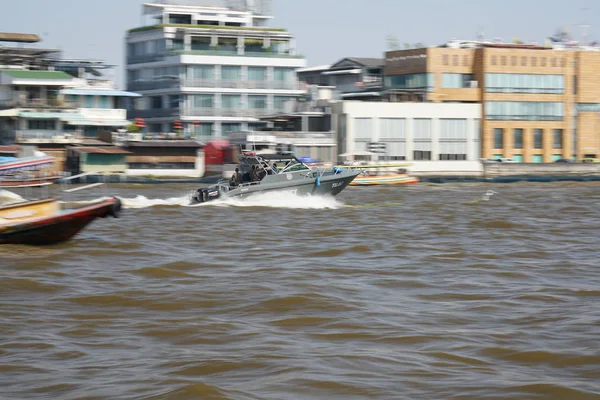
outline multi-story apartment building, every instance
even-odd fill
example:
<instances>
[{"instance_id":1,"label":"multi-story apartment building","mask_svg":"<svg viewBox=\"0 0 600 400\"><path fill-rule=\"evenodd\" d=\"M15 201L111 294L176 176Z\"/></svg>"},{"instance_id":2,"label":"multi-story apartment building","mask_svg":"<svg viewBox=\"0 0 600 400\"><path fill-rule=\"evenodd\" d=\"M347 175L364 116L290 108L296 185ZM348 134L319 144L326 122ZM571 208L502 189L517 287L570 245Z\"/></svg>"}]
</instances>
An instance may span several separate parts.
<instances>
[{"instance_id":1,"label":"multi-story apartment building","mask_svg":"<svg viewBox=\"0 0 600 400\"><path fill-rule=\"evenodd\" d=\"M257 129L265 125L258 118L283 110L285 102L303 93L297 81L296 70L306 65L305 59L296 53L294 37L284 29L267 27L266 22L271 19L268 1L230 1L229 7L206 6L207 1L161 0L143 5L143 12L158 20L156 24L130 30L126 36L127 54L127 86L129 90L141 93L143 97L132 111L131 117L144 118L150 132L170 132L176 120L181 122L184 132L203 141L216 137L224 137L230 132Z\"/></svg>"},{"instance_id":2,"label":"multi-story apartment building","mask_svg":"<svg viewBox=\"0 0 600 400\"><path fill-rule=\"evenodd\" d=\"M600 52L597 48L583 47L574 48L464 41L452 41L443 46L387 52L384 74L385 96L391 101L417 101L455 103L482 103L481 134L481 155L485 158L509 158L524 162L551 162L560 158L573 158L598 157L600 150Z\"/></svg>"}]
</instances>

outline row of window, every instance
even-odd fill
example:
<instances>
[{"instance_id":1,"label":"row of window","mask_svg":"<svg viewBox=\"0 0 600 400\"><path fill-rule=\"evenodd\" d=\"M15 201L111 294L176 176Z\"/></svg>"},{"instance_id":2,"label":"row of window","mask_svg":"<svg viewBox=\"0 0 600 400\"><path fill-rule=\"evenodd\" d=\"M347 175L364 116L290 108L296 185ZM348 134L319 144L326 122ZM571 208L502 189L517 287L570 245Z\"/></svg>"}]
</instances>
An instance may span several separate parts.
<instances>
[{"instance_id":1,"label":"row of window","mask_svg":"<svg viewBox=\"0 0 600 400\"><path fill-rule=\"evenodd\" d=\"M494 128L493 134L494 148L499 149L504 147L505 128ZM563 146L563 129L552 129L552 147L555 149L561 149ZM524 130L521 128L515 128L513 131L513 148L522 150L523 146ZM544 140L545 132L543 129L533 129L533 148L538 149L542 149Z\"/></svg>"},{"instance_id":2,"label":"row of window","mask_svg":"<svg viewBox=\"0 0 600 400\"><path fill-rule=\"evenodd\" d=\"M246 67L238 66L191 65L186 67L180 66L173 66L157 68L151 68L128 71L128 82L147 81L163 78L179 79L181 74L185 71L185 78L195 80L214 80L218 79L236 81L244 80L259 81L265 81L268 79L276 81L289 82L294 79L295 68L273 67L271 72L272 76L269 78L269 67L250 66Z\"/></svg>"},{"instance_id":3,"label":"row of window","mask_svg":"<svg viewBox=\"0 0 600 400\"><path fill-rule=\"evenodd\" d=\"M537 163L543 163L543 155L541 154L535 154L533 155L532 156L532 162ZM511 158L513 161L518 162L522 162L524 161L523 156L522 154L514 154ZM553 154L551 158L553 162L554 161L558 160L563 158L562 154ZM502 154L494 154L492 158L497 159L505 158L506 157Z\"/></svg>"},{"instance_id":4,"label":"row of window","mask_svg":"<svg viewBox=\"0 0 600 400\"><path fill-rule=\"evenodd\" d=\"M443 73L442 78L442 88L469 88L476 87L475 79L473 74L446 73Z\"/></svg>"},{"instance_id":5,"label":"row of window","mask_svg":"<svg viewBox=\"0 0 600 400\"><path fill-rule=\"evenodd\" d=\"M564 75L520 74L486 73L485 86L486 92L497 93L539 93L560 94L564 93L565 85Z\"/></svg>"},{"instance_id":6,"label":"row of window","mask_svg":"<svg viewBox=\"0 0 600 400\"><path fill-rule=\"evenodd\" d=\"M236 52L238 47L238 38L217 37L216 46L211 46L212 42L212 37L191 37L190 44L190 49L193 51L214 50ZM167 49L167 41L162 39L127 44L127 57L135 57L151 55L163 55ZM265 42L261 39L245 39L243 41L245 50L249 52L265 52ZM288 40L271 40L269 46L269 52L280 53L288 51L290 46ZM185 43L184 39L174 39L171 43L171 50L185 50Z\"/></svg>"},{"instance_id":7,"label":"row of window","mask_svg":"<svg viewBox=\"0 0 600 400\"><path fill-rule=\"evenodd\" d=\"M423 89L430 92L434 89L434 73L416 73L414 74L391 75L384 78L385 86L390 89Z\"/></svg>"},{"instance_id":8,"label":"row of window","mask_svg":"<svg viewBox=\"0 0 600 400\"><path fill-rule=\"evenodd\" d=\"M167 96L152 96L148 98L148 104L146 108L143 104L141 109L172 109L179 108L183 98L179 95L169 95ZM187 96L189 106L193 108L215 108L216 98L215 94L198 94ZM243 109L244 103L242 95L234 94L221 94L220 97L221 108L230 109ZM268 96L264 95L248 95L246 100L249 109L262 109L267 108L268 100ZM284 110L285 104L293 97L283 96L273 96L273 108L279 110Z\"/></svg>"},{"instance_id":9,"label":"row of window","mask_svg":"<svg viewBox=\"0 0 600 400\"><path fill-rule=\"evenodd\" d=\"M374 121L379 120L379 140L394 139L406 139L406 118L355 118L354 123L355 139L362 141L367 141L371 140L374 127ZM439 121L439 140L467 140L469 128L468 119L460 118L441 118ZM412 120L412 128L413 139L423 141L431 141L432 137L432 118L416 118ZM479 128L479 120L475 120L474 132L478 132Z\"/></svg>"},{"instance_id":10,"label":"row of window","mask_svg":"<svg viewBox=\"0 0 600 400\"><path fill-rule=\"evenodd\" d=\"M567 62L566 58L562 58L552 57L549 58L545 57L540 57L530 56L532 57L524 56L502 56L492 55L490 61L491 65L496 65L507 66L510 62L510 66L517 66L519 65L523 67L527 66L536 67L539 65L541 67L551 66L552 67L566 67Z\"/></svg>"},{"instance_id":11,"label":"row of window","mask_svg":"<svg viewBox=\"0 0 600 400\"><path fill-rule=\"evenodd\" d=\"M540 121L559 121L564 119L564 103L558 102L509 102L491 101L485 103L485 115L488 120L517 120Z\"/></svg>"}]
</instances>

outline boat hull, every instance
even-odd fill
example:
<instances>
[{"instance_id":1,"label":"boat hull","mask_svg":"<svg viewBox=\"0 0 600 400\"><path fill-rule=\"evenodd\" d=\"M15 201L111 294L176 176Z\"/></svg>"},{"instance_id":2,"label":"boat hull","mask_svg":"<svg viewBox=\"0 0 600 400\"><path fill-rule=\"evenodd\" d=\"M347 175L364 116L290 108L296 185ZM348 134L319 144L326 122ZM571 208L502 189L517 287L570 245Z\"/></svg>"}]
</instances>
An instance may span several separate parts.
<instances>
[{"instance_id":1,"label":"boat hull","mask_svg":"<svg viewBox=\"0 0 600 400\"><path fill-rule=\"evenodd\" d=\"M353 180L350 184L352 186L359 186L382 185L396 185L411 184L418 183L420 179L403 174L396 174L394 175L385 175L363 176L359 176Z\"/></svg>"},{"instance_id":2,"label":"boat hull","mask_svg":"<svg viewBox=\"0 0 600 400\"><path fill-rule=\"evenodd\" d=\"M27 216L27 213L34 214L36 209L44 210L43 205L53 205L54 200L43 202L31 202L16 204L2 208L6 217L7 212L12 212L16 220L12 221L4 219L0 224L0 244L48 245L67 241L78 233L95 219L111 216L117 217L121 209L121 202L116 197L74 209L62 210L51 212L47 215L30 218L18 218L19 213Z\"/></svg>"},{"instance_id":3,"label":"boat hull","mask_svg":"<svg viewBox=\"0 0 600 400\"><path fill-rule=\"evenodd\" d=\"M218 186L201 189L192 194L191 204L196 204L226 198L243 198L262 193L284 192L302 196L309 195L325 195L336 196L348 186L357 176L359 172L353 172L348 171L337 175L322 176L318 178L305 178L288 182L283 182L279 181L275 182L264 181L256 184L248 185L243 185L233 189L227 190L221 190ZM202 196L204 190L206 194Z\"/></svg>"},{"instance_id":4,"label":"boat hull","mask_svg":"<svg viewBox=\"0 0 600 400\"><path fill-rule=\"evenodd\" d=\"M61 178L61 176L52 176L48 177L44 177L28 179L0 179L0 189L16 188L35 187L51 185Z\"/></svg>"}]
</instances>

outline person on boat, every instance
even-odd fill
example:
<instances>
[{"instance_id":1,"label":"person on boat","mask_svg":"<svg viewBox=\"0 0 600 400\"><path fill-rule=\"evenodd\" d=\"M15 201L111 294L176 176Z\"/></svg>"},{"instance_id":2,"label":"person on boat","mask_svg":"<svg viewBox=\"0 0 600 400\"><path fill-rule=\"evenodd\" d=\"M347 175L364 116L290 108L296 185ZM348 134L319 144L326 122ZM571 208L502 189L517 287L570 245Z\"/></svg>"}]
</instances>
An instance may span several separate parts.
<instances>
[{"instance_id":1,"label":"person on boat","mask_svg":"<svg viewBox=\"0 0 600 400\"><path fill-rule=\"evenodd\" d=\"M272 168L273 174L278 174L279 171L278 170L277 165L274 161L272 164Z\"/></svg>"},{"instance_id":2,"label":"person on boat","mask_svg":"<svg viewBox=\"0 0 600 400\"><path fill-rule=\"evenodd\" d=\"M241 185L241 175L239 171L239 168L235 168L235 171L231 178L230 185L231 186L238 186L240 183Z\"/></svg>"},{"instance_id":3,"label":"person on boat","mask_svg":"<svg viewBox=\"0 0 600 400\"><path fill-rule=\"evenodd\" d=\"M254 165L252 165L250 174L251 178L251 181L255 182L259 180L258 177L258 168Z\"/></svg>"}]
</instances>

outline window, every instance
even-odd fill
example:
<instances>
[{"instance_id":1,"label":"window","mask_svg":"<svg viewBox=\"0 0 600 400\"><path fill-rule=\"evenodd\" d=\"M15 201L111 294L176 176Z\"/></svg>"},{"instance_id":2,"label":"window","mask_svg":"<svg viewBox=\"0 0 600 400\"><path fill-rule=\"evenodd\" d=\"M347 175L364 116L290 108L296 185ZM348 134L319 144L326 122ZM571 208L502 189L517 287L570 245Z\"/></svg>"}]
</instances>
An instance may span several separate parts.
<instances>
[{"instance_id":1,"label":"window","mask_svg":"<svg viewBox=\"0 0 600 400\"><path fill-rule=\"evenodd\" d=\"M415 150L413 153L413 158L415 161L424 160L431 160L431 151L427 151Z\"/></svg>"},{"instance_id":2,"label":"window","mask_svg":"<svg viewBox=\"0 0 600 400\"><path fill-rule=\"evenodd\" d=\"M444 56L443 54L443 65L445 65L445 66L449 65L449 55L445 54Z\"/></svg>"},{"instance_id":3,"label":"window","mask_svg":"<svg viewBox=\"0 0 600 400\"><path fill-rule=\"evenodd\" d=\"M387 88L394 89L425 89L430 92L433 91L434 83L434 78L432 73L419 73L417 74L409 74L386 76L385 79L385 84Z\"/></svg>"},{"instance_id":4,"label":"window","mask_svg":"<svg viewBox=\"0 0 600 400\"><path fill-rule=\"evenodd\" d=\"M214 95L212 94L201 94L197 95L190 95L192 108L214 108Z\"/></svg>"},{"instance_id":5,"label":"window","mask_svg":"<svg viewBox=\"0 0 600 400\"><path fill-rule=\"evenodd\" d=\"M182 98L178 95L169 95L168 98L168 108L175 109L179 108L181 99Z\"/></svg>"},{"instance_id":6,"label":"window","mask_svg":"<svg viewBox=\"0 0 600 400\"><path fill-rule=\"evenodd\" d=\"M495 149L499 149L503 148L504 129L502 128L494 128L494 147Z\"/></svg>"},{"instance_id":7,"label":"window","mask_svg":"<svg viewBox=\"0 0 600 400\"><path fill-rule=\"evenodd\" d=\"M274 68L274 80L277 81L281 81L288 82L292 80L292 70L288 68Z\"/></svg>"},{"instance_id":8,"label":"window","mask_svg":"<svg viewBox=\"0 0 600 400\"><path fill-rule=\"evenodd\" d=\"M562 154L553 154L552 157L552 161L556 161L562 158Z\"/></svg>"},{"instance_id":9,"label":"window","mask_svg":"<svg viewBox=\"0 0 600 400\"><path fill-rule=\"evenodd\" d=\"M239 132L243 129L241 129L241 124L239 123L222 123L222 133L226 135L226 134L234 132Z\"/></svg>"},{"instance_id":10,"label":"window","mask_svg":"<svg viewBox=\"0 0 600 400\"><path fill-rule=\"evenodd\" d=\"M372 140L373 136L373 118L355 118L354 121L355 122L354 127L354 135L355 141L365 141L367 142Z\"/></svg>"},{"instance_id":11,"label":"window","mask_svg":"<svg viewBox=\"0 0 600 400\"><path fill-rule=\"evenodd\" d=\"M512 159L514 160L512 161L519 162L523 162L523 155L521 154L515 154L516 155L513 155Z\"/></svg>"},{"instance_id":12,"label":"window","mask_svg":"<svg viewBox=\"0 0 600 400\"><path fill-rule=\"evenodd\" d=\"M564 103L554 102L501 102L491 101L485 103L485 111L487 120L514 120L537 121L560 121L564 120Z\"/></svg>"},{"instance_id":13,"label":"window","mask_svg":"<svg viewBox=\"0 0 600 400\"><path fill-rule=\"evenodd\" d=\"M574 95L576 95L578 91L578 82L577 77L575 74L573 77L573 89L572 91Z\"/></svg>"},{"instance_id":14,"label":"window","mask_svg":"<svg viewBox=\"0 0 600 400\"><path fill-rule=\"evenodd\" d=\"M442 88L471 88L471 83L474 79L474 75L470 74L443 73L442 78Z\"/></svg>"},{"instance_id":15,"label":"window","mask_svg":"<svg viewBox=\"0 0 600 400\"><path fill-rule=\"evenodd\" d=\"M280 111L284 111L285 109L285 104L292 99L291 97L283 96L274 96L273 100L274 104L274 109Z\"/></svg>"},{"instance_id":16,"label":"window","mask_svg":"<svg viewBox=\"0 0 600 400\"><path fill-rule=\"evenodd\" d=\"M454 55L453 58L453 66L458 66L459 64L459 57L458 55Z\"/></svg>"},{"instance_id":17,"label":"window","mask_svg":"<svg viewBox=\"0 0 600 400\"><path fill-rule=\"evenodd\" d=\"M497 58L496 56L492 56L491 59L491 63L492 65L496 65L497 63Z\"/></svg>"},{"instance_id":18,"label":"window","mask_svg":"<svg viewBox=\"0 0 600 400\"><path fill-rule=\"evenodd\" d=\"M504 66L505 66L507 61L507 57L505 56L501 56L501 65Z\"/></svg>"},{"instance_id":19,"label":"window","mask_svg":"<svg viewBox=\"0 0 600 400\"><path fill-rule=\"evenodd\" d=\"M440 119L439 155L439 160L467 160L467 119Z\"/></svg>"},{"instance_id":20,"label":"window","mask_svg":"<svg viewBox=\"0 0 600 400\"><path fill-rule=\"evenodd\" d=\"M561 66L562 68L566 67L567 61L566 63L566 58L562 58L561 61Z\"/></svg>"},{"instance_id":21,"label":"window","mask_svg":"<svg viewBox=\"0 0 600 400\"><path fill-rule=\"evenodd\" d=\"M537 149L542 149L543 147L543 130L541 129L534 129L534 148Z\"/></svg>"},{"instance_id":22,"label":"window","mask_svg":"<svg viewBox=\"0 0 600 400\"><path fill-rule=\"evenodd\" d=\"M223 81L224 80L237 81L241 80L241 67L237 66L222 66L221 71Z\"/></svg>"},{"instance_id":23,"label":"window","mask_svg":"<svg viewBox=\"0 0 600 400\"><path fill-rule=\"evenodd\" d=\"M195 65L193 66L189 66L187 72L189 80L190 79L207 80L211 80L215 78L215 71L214 66L210 65Z\"/></svg>"},{"instance_id":24,"label":"window","mask_svg":"<svg viewBox=\"0 0 600 400\"><path fill-rule=\"evenodd\" d=\"M523 129L519 128L515 128L513 132L514 132L514 146L512 146L516 149L522 149L523 147Z\"/></svg>"},{"instance_id":25,"label":"window","mask_svg":"<svg viewBox=\"0 0 600 400\"><path fill-rule=\"evenodd\" d=\"M238 110L242 108L241 95L227 95L223 94L221 97L221 104L222 108L227 109L238 109Z\"/></svg>"},{"instance_id":26,"label":"window","mask_svg":"<svg viewBox=\"0 0 600 400\"><path fill-rule=\"evenodd\" d=\"M531 57L531 66L536 67L537 65L537 58L535 57Z\"/></svg>"},{"instance_id":27,"label":"window","mask_svg":"<svg viewBox=\"0 0 600 400\"><path fill-rule=\"evenodd\" d=\"M162 96L152 96L151 98L150 96L150 101L151 109L162 109L163 107L163 100Z\"/></svg>"},{"instance_id":28,"label":"window","mask_svg":"<svg viewBox=\"0 0 600 400\"><path fill-rule=\"evenodd\" d=\"M463 58L463 66L468 66L469 64L469 57L466 55L464 55Z\"/></svg>"},{"instance_id":29,"label":"window","mask_svg":"<svg viewBox=\"0 0 600 400\"><path fill-rule=\"evenodd\" d=\"M563 136L563 130L561 129L554 129L553 132L553 148L556 149L560 149L562 148Z\"/></svg>"},{"instance_id":30,"label":"window","mask_svg":"<svg viewBox=\"0 0 600 400\"><path fill-rule=\"evenodd\" d=\"M406 140L406 135L405 128L406 120L403 118L380 118L380 129L379 136L380 140L384 141L389 140L393 141L398 140Z\"/></svg>"},{"instance_id":31,"label":"window","mask_svg":"<svg viewBox=\"0 0 600 400\"><path fill-rule=\"evenodd\" d=\"M551 60L551 65L552 67L556 67L557 66L557 62L555 57L552 57Z\"/></svg>"},{"instance_id":32,"label":"window","mask_svg":"<svg viewBox=\"0 0 600 400\"><path fill-rule=\"evenodd\" d=\"M491 93L536 93L559 94L564 93L565 85L564 75L520 74L492 73L488 73L485 80L486 92Z\"/></svg>"},{"instance_id":33,"label":"window","mask_svg":"<svg viewBox=\"0 0 600 400\"><path fill-rule=\"evenodd\" d=\"M517 58L516 56L512 56L511 59L511 65L513 66L517 66Z\"/></svg>"},{"instance_id":34,"label":"window","mask_svg":"<svg viewBox=\"0 0 600 400\"><path fill-rule=\"evenodd\" d=\"M196 137L199 138L209 138L213 136L213 123L200 123L196 125L194 125L194 132Z\"/></svg>"},{"instance_id":35,"label":"window","mask_svg":"<svg viewBox=\"0 0 600 400\"><path fill-rule=\"evenodd\" d=\"M536 163L543 163L543 155L539 154L535 154L534 156L533 154L533 162Z\"/></svg>"},{"instance_id":36,"label":"window","mask_svg":"<svg viewBox=\"0 0 600 400\"><path fill-rule=\"evenodd\" d=\"M521 66L527 66L527 57L523 56L522 58L521 56Z\"/></svg>"},{"instance_id":37,"label":"window","mask_svg":"<svg viewBox=\"0 0 600 400\"><path fill-rule=\"evenodd\" d=\"M265 81L266 79L266 68L264 67L248 67L248 80L257 81Z\"/></svg>"},{"instance_id":38,"label":"window","mask_svg":"<svg viewBox=\"0 0 600 400\"><path fill-rule=\"evenodd\" d=\"M28 129L31 130L55 130L56 128L56 120L45 120L41 119L37 120L33 119L35 120L28 120Z\"/></svg>"},{"instance_id":39,"label":"window","mask_svg":"<svg viewBox=\"0 0 600 400\"><path fill-rule=\"evenodd\" d=\"M546 67L547 60L546 57L542 57L541 60L541 65L542 67Z\"/></svg>"},{"instance_id":40,"label":"window","mask_svg":"<svg viewBox=\"0 0 600 400\"><path fill-rule=\"evenodd\" d=\"M267 97L263 95L249 95L248 98L248 108L251 109L266 109L267 99Z\"/></svg>"}]
</instances>

